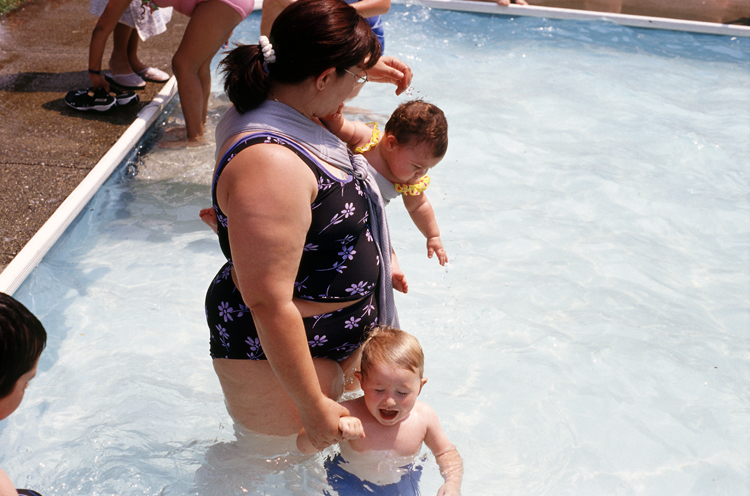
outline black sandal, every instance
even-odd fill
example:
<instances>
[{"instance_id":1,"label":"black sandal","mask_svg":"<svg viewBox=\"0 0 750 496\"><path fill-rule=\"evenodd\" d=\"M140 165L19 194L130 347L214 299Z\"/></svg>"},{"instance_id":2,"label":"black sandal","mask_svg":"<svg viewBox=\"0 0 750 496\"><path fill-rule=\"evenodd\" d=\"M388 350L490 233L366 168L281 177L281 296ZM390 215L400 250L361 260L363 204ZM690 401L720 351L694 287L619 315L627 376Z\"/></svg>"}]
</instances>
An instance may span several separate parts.
<instances>
[{"instance_id":1,"label":"black sandal","mask_svg":"<svg viewBox=\"0 0 750 496\"><path fill-rule=\"evenodd\" d=\"M99 88L95 90L92 88L85 90L74 90L67 93L65 97L65 103L76 110L84 111L93 110L102 112L111 109L116 103L116 98L112 96L103 88Z\"/></svg>"}]
</instances>

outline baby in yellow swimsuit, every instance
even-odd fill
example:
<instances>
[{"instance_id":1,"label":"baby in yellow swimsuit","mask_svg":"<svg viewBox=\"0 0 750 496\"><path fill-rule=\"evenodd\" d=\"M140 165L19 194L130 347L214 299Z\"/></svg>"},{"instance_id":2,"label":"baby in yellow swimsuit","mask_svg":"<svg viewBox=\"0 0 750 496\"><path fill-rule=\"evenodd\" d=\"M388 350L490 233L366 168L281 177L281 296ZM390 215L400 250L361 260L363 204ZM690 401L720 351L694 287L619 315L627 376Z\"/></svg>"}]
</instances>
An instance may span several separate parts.
<instances>
[{"instance_id":1,"label":"baby in yellow swimsuit","mask_svg":"<svg viewBox=\"0 0 750 496\"><path fill-rule=\"evenodd\" d=\"M440 233L433 209L425 193L430 181L427 172L441 161L448 149L447 121L442 111L434 105L420 100L413 100L401 104L390 117L381 136L377 123L366 123L346 120L340 112L321 119L325 126L355 152L363 155L375 171L375 176L385 202L402 195L404 204L414 223L427 240L428 258L436 254L440 264L444 266L448 259L440 237ZM408 285L393 252L392 272L394 289L407 293Z\"/></svg>"}]
</instances>

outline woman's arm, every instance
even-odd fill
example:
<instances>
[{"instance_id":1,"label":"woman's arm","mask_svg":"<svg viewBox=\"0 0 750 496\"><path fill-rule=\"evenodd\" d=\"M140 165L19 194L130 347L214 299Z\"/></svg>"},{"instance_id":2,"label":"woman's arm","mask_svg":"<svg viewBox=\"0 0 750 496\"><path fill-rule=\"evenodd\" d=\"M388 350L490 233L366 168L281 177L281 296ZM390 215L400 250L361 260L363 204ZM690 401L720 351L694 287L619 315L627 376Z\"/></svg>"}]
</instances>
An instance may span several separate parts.
<instances>
[{"instance_id":1,"label":"woman's arm","mask_svg":"<svg viewBox=\"0 0 750 496\"><path fill-rule=\"evenodd\" d=\"M102 61L107 40L127 8L130 4L130 0L109 0L92 33L89 50L89 62L88 69L92 71L102 72ZM109 85L103 75L89 72L89 77L95 89L103 87L109 92Z\"/></svg>"},{"instance_id":2,"label":"woman's arm","mask_svg":"<svg viewBox=\"0 0 750 496\"><path fill-rule=\"evenodd\" d=\"M10 480L8 476L0 468L0 496L19 496L13 484Z\"/></svg>"},{"instance_id":3,"label":"woman's arm","mask_svg":"<svg viewBox=\"0 0 750 496\"><path fill-rule=\"evenodd\" d=\"M355 8L360 15L365 18L386 14L390 10L391 0L361 0L350 5Z\"/></svg>"},{"instance_id":4,"label":"woman's arm","mask_svg":"<svg viewBox=\"0 0 750 496\"><path fill-rule=\"evenodd\" d=\"M293 303L293 289L311 216L310 206L317 192L317 183L310 169L290 150L277 145L256 145L241 152L223 171L217 187L218 203L229 219L228 231L237 285L245 303L251 310L261 344L270 365L279 381L296 406L313 447L321 449L340 440L338 424L340 416L348 415L348 410L323 395L311 357L301 315Z\"/></svg>"},{"instance_id":5,"label":"woman's arm","mask_svg":"<svg viewBox=\"0 0 750 496\"><path fill-rule=\"evenodd\" d=\"M418 196L403 195L404 204L408 212L414 223L427 240L428 258L432 258L433 254L437 255L439 261L442 266L449 261L440 237L440 232L433 209L424 192Z\"/></svg>"}]
</instances>

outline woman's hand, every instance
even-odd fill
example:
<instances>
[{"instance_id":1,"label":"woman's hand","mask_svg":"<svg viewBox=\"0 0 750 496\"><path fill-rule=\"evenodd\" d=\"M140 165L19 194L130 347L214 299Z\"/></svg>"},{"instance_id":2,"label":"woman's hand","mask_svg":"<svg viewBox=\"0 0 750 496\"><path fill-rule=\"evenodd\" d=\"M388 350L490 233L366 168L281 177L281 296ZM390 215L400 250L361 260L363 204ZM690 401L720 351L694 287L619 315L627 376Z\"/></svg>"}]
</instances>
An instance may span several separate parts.
<instances>
[{"instance_id":1,"label":"woman's hand","mask_svg":"<svg viewBox=\"0 0 750 496\"><path fill-rule=\"evenodd\" d=\"M339 427L341 417L345 417L350 415L350 411L338 403L326 397L321 397L321 401L314 405L307 405L307 408L299 408L302 424L310 442L318 451L322 450L331 445L339 442L344 439L341 431Z\"/></svg>"},{"instance_id":2,"label":"woman's hand","mask_svg":"<svg viewBox=\"0 0 750 496\"><path fill-rule=\"evenodd\" d=\"M378 61L375 66L367 70L368 80L375 82L391 83L397 86L396 95L400 95L410 86L413 75L411 70L408 65L396 58L391 56L383 56Z\"/></svg>"}]
</instances>

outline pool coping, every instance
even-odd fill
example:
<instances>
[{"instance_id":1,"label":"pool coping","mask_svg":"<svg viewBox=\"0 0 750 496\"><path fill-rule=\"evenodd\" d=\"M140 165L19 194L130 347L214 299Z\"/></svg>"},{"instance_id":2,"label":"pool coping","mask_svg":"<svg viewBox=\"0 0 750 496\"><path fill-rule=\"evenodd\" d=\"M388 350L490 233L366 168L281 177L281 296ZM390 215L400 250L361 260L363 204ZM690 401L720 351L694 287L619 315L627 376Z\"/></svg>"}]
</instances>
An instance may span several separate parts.
<instances>
[{"instance_id":1,"label":"pool coping","mask_svg":"<svg viewBox=\"0 0 750 496\"><path fill-rule=\"evenodd\" d=\"M115 143L34 235L15 256L0 274L0 291L12 295L75 219L102 185L122 162L161 114L166 106L176 94L176 78L172 76L150 103L139 112L135 120Z\"/></svg>"},{"instance_id":2,"label":"pool coping","mask_svg":"<svg viewBox=\"0 0 750 496\"><path fill-rule=\"evenodd\" d=\"M750 37L750 26L683 20L670 18L633 15L550 7L513 5L507 7L501 6L493 1L479 0L420 0L416 2L430 8L512 16L540 17L570 20L586 20L607 21L626 26L633 27L679 31L716 35Z\"/></svg>"}]
</instances>

